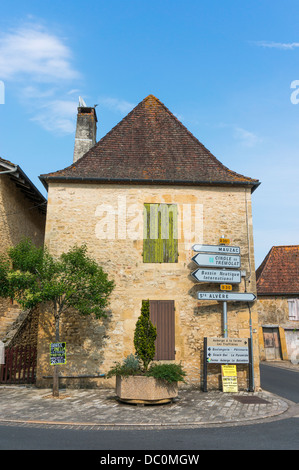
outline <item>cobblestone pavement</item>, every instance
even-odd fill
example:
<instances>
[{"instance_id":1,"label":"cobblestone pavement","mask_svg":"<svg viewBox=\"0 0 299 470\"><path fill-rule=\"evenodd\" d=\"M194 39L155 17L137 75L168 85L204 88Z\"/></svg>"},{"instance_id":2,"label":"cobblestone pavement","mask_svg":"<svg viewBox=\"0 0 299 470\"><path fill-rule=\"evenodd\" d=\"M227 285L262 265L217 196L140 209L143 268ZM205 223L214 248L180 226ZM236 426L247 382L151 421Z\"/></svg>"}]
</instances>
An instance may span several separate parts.
<instances>
[{"instance_id":1,"label":"cobblestone pavement","mask_svg":"<svg viewBox=\"0 0 299 470\"><path fill-rule=\"evenodd\" d=\"M199 390L189 389L179 389L179 397L169 404L152 406L139 406L120 403L117 399L114 389L84 389L76 390L72 389L60 390L60 398L53 398L51 389L38 389L33 386L15 386L1 385L0 390L0 424L10 424L46 426L94 426L100 428L130 428L142 428L163 427L167 428L182 427L197 427L211 425L247 424L257 420L278 417L285 413L289 409L290 403L276 396L264 391L251 393L246 391L234 394L212 391L205 393Z\"/></svg>"}]
</instances>

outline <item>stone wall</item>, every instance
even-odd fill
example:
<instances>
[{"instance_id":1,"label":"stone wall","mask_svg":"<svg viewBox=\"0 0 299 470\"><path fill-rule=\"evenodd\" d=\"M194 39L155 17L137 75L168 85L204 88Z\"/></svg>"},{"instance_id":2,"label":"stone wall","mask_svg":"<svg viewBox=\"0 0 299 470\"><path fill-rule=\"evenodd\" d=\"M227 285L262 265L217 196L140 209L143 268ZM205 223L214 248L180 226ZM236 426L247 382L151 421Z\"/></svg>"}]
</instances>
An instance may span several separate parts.
<instances>
[{"instance_id":1,"label":"stone wall","mask_svg":"<svg viewBox=\"0 0 299 470\"><path fill-rule=\"evenodd\" d=\"M133 336L136 322L140 312L142 300L175 300L175 337L176 361L181 362L187 372L187 384L198 386L202 384L203 337L223 336L222 303L205 301L198 302L196 294L199 290L219 290L219 284L196 284L190 275L197 267L191 259L194 254L191 248L194 243L218 244L220 236L228 237L233 245L240 246L242 267L247 273L247 286L249 291L256 292L250 190L245 188L158 186L147 185L139 186L84 184L66 184L51 183L49 188L48 207L45 242L54 255L58 255L76 244L86 243L91 256L97 260L115 281L116 287L112 294L107 319L102 321L91 318L81 318L74 312L65 316L61 329L61 339L67 343L67 364L61 367L61 375L77 375L106 373L115 361L120 361L130 353L134 353ZM181 231L178 242L179 263L143 263L143 207L144 203L157 203L178 204ZM54 337L54 326L53 317L48 309L40 314L38 349L38 386L47 386L49 382L42 378L53 374L49 362L49 345ZM249 337L249 311L247 305L239 303L228 303L228 337ZM254 335L255 383L259 387L258 348L257 334ZM220 366L213 366L213 373L209 374L209 386L218 388ZM246 389L248 367L240 366L240 380ZM114 386L114 381L93 379L97 386ZM257 317L255 305L251 309L254 328L257 332ZM233 287L233 291L244 291L244 278L240 284ZM190 219L196 232L193 236L188 233Z\"/></svg>"},{"instance_id":2,"label":"stone wall","mask_svg":"<svg viewBox=\"0 0 299 470\"><path fill-rule=\"evenodd\" d=\"M27 198L16 186L14 182L10 180L9 175L3 175L0 179L0 237L1 241L0 250L1 253L5 252L8 248L18 243L24 237L31 238L34 243L39 246L43 244L44 240L46 216L37 209L32 209L35 203Z\"/></svg>"},{"instance_id":3,"label":"stone wall","mask_svg":"<svg viewBox=\"0 0 299 470\"><path fill-rule=\"evenodd\" d=\"M298 298L298 296L291 296L260 296L256 302L256 306L258 315L259 329L259 348L260 360L266 360L263 331L263 327L274 327L278 328L281 353L282 360L289 360L290 358L288 341L286 336L285 330L295 331L299 329L299 321L289 319L289 310L288 299L294 298ZM297 348L299 353L299 345Z\"/></svg>"}]
</instances>

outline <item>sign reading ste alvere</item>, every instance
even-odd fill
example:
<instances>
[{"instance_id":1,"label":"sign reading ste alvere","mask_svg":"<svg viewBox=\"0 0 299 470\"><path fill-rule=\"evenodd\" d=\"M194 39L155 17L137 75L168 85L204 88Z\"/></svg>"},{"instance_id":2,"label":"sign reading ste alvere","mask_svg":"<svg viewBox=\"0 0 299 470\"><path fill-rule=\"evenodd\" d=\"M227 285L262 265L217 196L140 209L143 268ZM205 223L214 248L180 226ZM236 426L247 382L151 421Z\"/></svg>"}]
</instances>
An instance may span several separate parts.
<instances>
[{"instance_id":1,"label":"sign reading ste alvere","mask_svg":"<svg viewBox=\"0 0 299 470\"><path fill-rule=\"evenodd\" d=\"M199 253L192 257L192 259L197 265L202 266L210 267L215 266L215 267L232 268L241 268L241 259L239 255L214 254Z\"/></svg>"}]
</instances>

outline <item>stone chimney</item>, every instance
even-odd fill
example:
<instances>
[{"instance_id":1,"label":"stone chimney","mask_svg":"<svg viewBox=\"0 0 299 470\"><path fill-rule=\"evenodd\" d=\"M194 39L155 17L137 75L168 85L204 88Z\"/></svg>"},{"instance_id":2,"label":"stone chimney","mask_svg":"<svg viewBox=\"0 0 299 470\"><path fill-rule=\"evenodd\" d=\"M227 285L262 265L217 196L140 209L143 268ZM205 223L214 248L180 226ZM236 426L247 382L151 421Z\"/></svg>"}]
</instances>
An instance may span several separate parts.
<instances>
[{"instance_id":1,"label":"stone chimney","mask_svg":"<svg viewBox=\"0 0 299 470\"><path fill-rule=\"evenodd\" d=\"M92 147L96 144L97 121L97 117L95 107L87 107L85 103L81 97L79 97L79 105L78 109L76 130L74 152L73 159L73 163L79 159Z\"/></svg>"}]
</instances>

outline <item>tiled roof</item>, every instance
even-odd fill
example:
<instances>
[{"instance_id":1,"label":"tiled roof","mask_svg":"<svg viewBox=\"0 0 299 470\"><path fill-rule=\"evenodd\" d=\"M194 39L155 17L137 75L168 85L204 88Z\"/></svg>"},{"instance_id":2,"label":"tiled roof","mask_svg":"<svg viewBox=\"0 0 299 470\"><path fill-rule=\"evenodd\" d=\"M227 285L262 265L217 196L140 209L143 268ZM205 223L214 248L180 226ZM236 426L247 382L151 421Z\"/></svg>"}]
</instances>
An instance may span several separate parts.
<instances>
[{"instance_id":1,"label":"tiled roof","mask_svg":"<svg viewBox=\"0 0 299 470\"><path fill-rule=\"evenodd\" d=\"M46 185L49 180L95 180L101 182L112 182L164 183L187 184L228 184L249 185L254 189L259 185L259 181L239 174L228 169L200 143L174 115L153 95L149 95L82 157L76 162L62 170L40 176L41 181Z\"/></svg>"},{"instance_id":2,"label":"tiled roof","mask_svg":"<svg viewBox=\"0 0 299 470\"><path fill-rule=\"evenodd\" d=\"M295 245L293 246L273 246L258 269L256 270L257 290L258 295L275 294L299 294L299 245Z\"/></svg>"}]
</instances>

